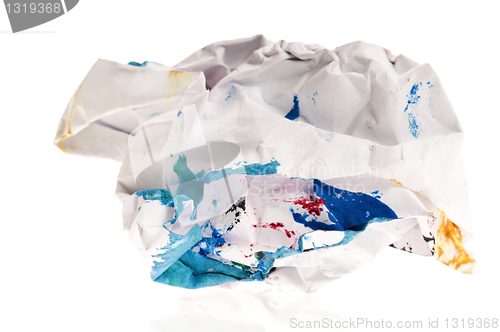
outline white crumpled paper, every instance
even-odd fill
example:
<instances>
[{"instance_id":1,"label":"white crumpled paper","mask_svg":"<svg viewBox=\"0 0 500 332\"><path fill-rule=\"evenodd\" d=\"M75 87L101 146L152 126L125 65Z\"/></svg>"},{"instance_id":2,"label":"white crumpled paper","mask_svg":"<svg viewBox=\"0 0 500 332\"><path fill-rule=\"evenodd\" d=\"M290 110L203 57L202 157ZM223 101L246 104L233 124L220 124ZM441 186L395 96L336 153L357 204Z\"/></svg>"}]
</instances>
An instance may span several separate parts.
<instances>
[{"instance_id":1,"label":"white crumpled paper","mask_svg":"<svg viewBox=\"0 0 500 332\"><path fill-rule=\"evenodd\" d=\"M462 129L437 76L428 64L420 65L402 55L395 57L387 49L358 41L329 51L320 45L269 41L260 35L250 38L215 43L200 50L171 68L152 62L121 64L103 60L97 61L71 99L58 127L55 143L64 152L123 160L116 193L123 204L124 226L136 246L152 266L151 275L154 281L186 288L198 288L234 281L264 280L274 284L291 284L306 291L316 289L329 280L350 272L389 246L426 256L432 256L460 271L470 273L476 263L462 245L471 235L471 224L466 183L460 157Z\"/></svg>"}]
</instances>

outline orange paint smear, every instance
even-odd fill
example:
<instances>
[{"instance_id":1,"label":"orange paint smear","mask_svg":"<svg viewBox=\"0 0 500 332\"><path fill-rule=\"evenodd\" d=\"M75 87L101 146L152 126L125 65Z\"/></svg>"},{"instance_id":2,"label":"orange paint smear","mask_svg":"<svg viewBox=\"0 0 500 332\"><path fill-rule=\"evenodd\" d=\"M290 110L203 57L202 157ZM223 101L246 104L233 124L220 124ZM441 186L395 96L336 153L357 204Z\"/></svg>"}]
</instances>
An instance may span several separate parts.
<instances>
[{"instance_id":1,"label":"orange paint smear","mask_svg":"<svg viewBox=\"0 0 500 332\"><path fill-rule=\"evenodd\" d=\"M71 136L72 136L70 129L68 130L70 131L66 134L65 134L62 136L61 137L59 141L62 141ZM69 127L69 123L67 124L68 126Z\"/></svg>"},{"instance_id":2,"label":"orange paint smear","mask_svg":"<svg viewBox=\"0 0 500 332\"><path fill-rule=\"evenodd\" d=\"M400 185L401 186L403 186L401 182L400 182L395 179L389 179L392 181Z\"/></svg>"},{"instance_id":3,"label":"orange paint smear","mask_svg":"<svg viewBox=\"0 0 500 332\"><path fill-rule=\"evenodd\" d=\"M73 115L73 112L77 98L82 86L82 84L81 83L75 93L72 105L68 114L68 119L66 123L67 131L66 129L66 134L62 135L60 139L59 138L59 142L62 141L67 138L72 136L73 135L71 129L71 123ZM64 149L63 152L65 152Z\"/></svg>"},{"instance_id":4,"label":"orange paint smear","mask_svg":"<svg viewBox=\"0 0 500 332\"><path fill-rule=\"evenodd\" d=\"M67 151L65 147L59 144L57 144L57 146L62 152L67 153Z\"/></svg>"},{"instance_id":5,"label":"orange paint smear","mask_svg":"<svg viewBox=\"0 0 500 332\"><path fill-rule=\"evenodd\" d=\"M463 245L462 238L461 229L448 218L446 217L445 213L441 211L441 215L440 222L435 241L435 255L438 260L456 270L467 274L471 274L476 264L475 260L471 255L467 253Z\"/></svg>"}]
</instances>

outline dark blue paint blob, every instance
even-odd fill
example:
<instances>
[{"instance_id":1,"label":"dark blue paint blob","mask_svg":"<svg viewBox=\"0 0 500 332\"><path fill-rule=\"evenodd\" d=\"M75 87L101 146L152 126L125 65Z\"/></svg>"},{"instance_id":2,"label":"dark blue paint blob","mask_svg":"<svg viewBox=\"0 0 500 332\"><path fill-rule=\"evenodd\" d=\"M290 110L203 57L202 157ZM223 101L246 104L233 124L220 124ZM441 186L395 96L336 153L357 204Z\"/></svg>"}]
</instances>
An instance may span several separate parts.
<instances>
[{"instance_id":1,"label":"dark blue paint blob","mask_svg":"<svg viewBox=\"0 0 500 332\"><path fill-rule=\"evenodd\" d=\"M223 237L229 230L223 231L216 228L212 225L209 220L203 227L202 229L205 233L205 229L210 228L211 233L209 237L205 237L196 245L200 248L199 253L204 256L206 256L209 254L218 255L216 248L226 243L225 239Z\"/></svg>"},{"instance_id":2,"label":"dark blue paint blob","mask_svg":"<svg viewBox=\"0 0 500 332\"><path fill-rule=\"evenodd\" d=\"M146 66L148 62L149 61L144 61L142 64L137 62L131 61L133 62L129 62L128 65L130 65L138 67L146 67Z\"/></svg>"},{"instance_id":3,"label":"dark blue paint blob","mask_svg":"<svg viewBox=\"0 0 500 332\"><path fill-rule=\"evenodd\" d=\"M307 220L307 219L310 215L306 212L303 214L297 213L292 209L290 209L290 210L295 221L296 222L302 224L306 227L308 227L314 230L333 231L343 231L344 229L339 223L327 224L323 222L319 221L316 221L316 218L312 218L311 220Z\"/></svg>"},{"instance_id":4,"label":"dark blue paint blob","mask_svg":"<svg viewBox=\"0 0 500 332\"><path fill-rule=\"evenodd\" d=\"M209 255L207 254L218 255L216 248L226 243L225 239L220 237L219 238L215 237L211 237L213 238L204 238L200 241L198 245L200 248L199 253L204 256L205 256Z\"/></svg>"},{"instance_id":5,"label":"dark blue paint blob","mask_svg":"<svg viewBox=\"0 0 500 332\"><path fill-rule=\"evenodd\" d=\"M299 104L299 100L297 95L294 95L293 102L293 107L285 117L286 118L293 121L294 120L298 118L300 114Z\"/></svg>"},{"instance_id":6,"label":"dark blue paint blob","mask_svg":"<svg viewBox=\"0 0 500 332\"><path fill-rule=\"evenodd\" d=\"M397 219L398 217L392 209L378 199L366 194L357 192L357 193L339 189L321 182L315 178L314 183L314 189L317 196L324 200L324 204L327 209L328 216L332 223L337 224L344 230L360 231L365 229L368 223L372 220L386 220Z\"/></svg>"}]
</instances>

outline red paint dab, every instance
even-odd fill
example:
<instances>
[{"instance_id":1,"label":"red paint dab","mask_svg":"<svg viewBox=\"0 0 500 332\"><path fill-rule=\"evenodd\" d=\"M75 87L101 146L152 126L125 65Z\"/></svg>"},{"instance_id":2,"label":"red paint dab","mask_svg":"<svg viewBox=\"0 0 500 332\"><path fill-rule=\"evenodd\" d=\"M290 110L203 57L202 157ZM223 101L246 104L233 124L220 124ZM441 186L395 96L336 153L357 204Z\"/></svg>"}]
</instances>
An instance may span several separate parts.
<instances>
[{"instance_id":1,"label":"red paint dab","mask_svg":"<svg viewBox=\"0 0 500 332\"><path fill-rule=\"evenodd\" d=\"M281 230L283 227L283 230L289 239L290 238L296 233L294 231L290 231L286 229L284 229L284 224L280 222L276 222L278 223L274 223L264 224L259 227L266 228L270 228L276 230ZM258 227L257 225L253 225L254 228Z\"/></svg>"},{"instance_id":2,"label":"red paint dab","mask_svg":"<svg viewBox=\"0 0 500 332\"><path fill-rule=\"evenodd\" d=\"M291 201L295 204L297 204L302 206L302 208L306 209L310 215L314 215L319 216L322 210L321 205L325 204L323 199L318 197L314 200L310 200L304 197L298 199L294 201Z\"/></svg>"}]
</instances>

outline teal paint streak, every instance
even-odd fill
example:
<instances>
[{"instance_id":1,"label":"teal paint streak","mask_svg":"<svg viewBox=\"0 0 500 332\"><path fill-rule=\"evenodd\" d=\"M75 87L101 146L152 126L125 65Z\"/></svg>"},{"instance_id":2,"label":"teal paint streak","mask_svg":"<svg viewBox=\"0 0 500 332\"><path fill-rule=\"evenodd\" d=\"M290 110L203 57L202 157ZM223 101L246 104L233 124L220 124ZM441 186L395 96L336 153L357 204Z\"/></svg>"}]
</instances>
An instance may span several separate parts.
<instances>
[{"instance_id":1,"label":"teal paint streak","mask_svg":"<svg viewBox=\"0 0 500 332\"><path fill-rule=\"evenodd\" d=\"M143 198L143 199L147 201L156 200L160 201L161 204L173 207L173 198L172 194L168 191L164 189L144 189L146 190L141 190L136 192L135 195L136 195Z\"/></svg>"},{"instance_id":2,"label":"teal paint streak","mask_svg":"<svg viewBox=\"0 0 500 332\"><path fill-rule=\"evenodd\" d=\"M273 159L269 163L265 164L256 163L247 165L243 165L238 167L221 170L214 171L207 174L201 178L202 181L208 184L214 181L216 181L233 174L261 175L277 174L277 168L281 165L277 161Z\"/></svg>"},{"instance_id":3,"label":"teal paint streak","mask_svg":"<svg viewBox=\"0 0 500 332\"><path fill-rule=\"evenodd\" d=\"M197 208L203 199L204 193L204 185L205 183L198 179L196 175L191 171L187 165L187 160L185 155L180 155L178 160L175 163L173 167L174 172L176 173L179 179L180 183L177 189L176 195L178 196L182 195L191 199L194 205L193 212L190 219L194 221L197 217ZM183 204L179 206L179 210L176 205L176 212L178 216L183 210ZM181 203L180 199L175 201L180 203ZM204 174L204 171L199 173L200 174Z\"/></svg>"},{"instance_id":4,"label":"teal paint streak","mask_svg":"<svg viewBox=\"0 0 500 332\"><path fill-rule=\"evenodd\" d=\"M156 279L173 264L187 251L202 239L202 235L200 227L196 223L185 236L175 234L171 232L169 235L169 244L159 249L167 251L153 256L154 258L158 258L162 261L155 261L151 271L151 277L154 281Z\"/></svg>"},{"instance_id":5,"label":"teal paint streak","mask_svg":"<svg viewBox=\"0 0 500 332\"><path fill-rule=\"evenodd\" d=\"M148 62L149 61L144 61L142 64L134 61L132 61L127 64L130 65L138 67L146 67L146 66Z\"/></svg>"},{"instance_id":6,"label":"teal paint streak","mask_svg":"<svg viewBox=\"0 0 500 332\"><path fill-rule=\"evenodd\" d=\"M179 178L180 182L185 182L197 179L195 174L188 168L187 163L187 159L185 155L181 154L178 159L175 163L173 167L173 171L176 173Z\"/></svg>"}]
</instances>

